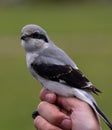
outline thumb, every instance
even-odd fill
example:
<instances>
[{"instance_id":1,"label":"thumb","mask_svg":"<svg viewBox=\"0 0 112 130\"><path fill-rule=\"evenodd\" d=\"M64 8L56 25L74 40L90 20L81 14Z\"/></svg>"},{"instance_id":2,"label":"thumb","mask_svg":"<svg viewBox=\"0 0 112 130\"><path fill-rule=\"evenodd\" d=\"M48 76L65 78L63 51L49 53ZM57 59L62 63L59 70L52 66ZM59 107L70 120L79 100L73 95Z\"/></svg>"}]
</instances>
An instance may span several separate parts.
<instances>
[{"instance_id":1,"label":"thumb","mask_svg":"<svg viewBox=\"0 0 112 130\"><path fill-rule=\"evenodd\" d=\"M90 106L86 103L82 101L81 100L76 98L77 97L67 97L57 96L57 104L62 108L70 112L70 111L77 110L78 110L78 111L83 109L83 110L88 107L89 107L90 110Z\"/></svg>"}]
</instances>

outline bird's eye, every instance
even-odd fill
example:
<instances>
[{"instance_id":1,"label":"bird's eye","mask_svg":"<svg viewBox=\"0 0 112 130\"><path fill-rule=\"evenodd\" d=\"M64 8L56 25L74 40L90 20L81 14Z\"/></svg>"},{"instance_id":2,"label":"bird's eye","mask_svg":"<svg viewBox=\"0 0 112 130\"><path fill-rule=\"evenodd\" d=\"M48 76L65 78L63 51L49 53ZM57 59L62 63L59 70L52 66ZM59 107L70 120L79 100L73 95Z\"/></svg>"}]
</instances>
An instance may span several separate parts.
<instances>
[{"instance_id":1,"label":"bird's eye","mask_svg":"<svg viewBox=\"0 0 112 130\"><path fill-rule=\"evenodd\" d=\"M46 36L42 34L40 34L37 32L33 33L29 36L32 38L37 39L41 39L45 41L46 42L48 42L48 40Z\"/></svg>"}]
</instances>

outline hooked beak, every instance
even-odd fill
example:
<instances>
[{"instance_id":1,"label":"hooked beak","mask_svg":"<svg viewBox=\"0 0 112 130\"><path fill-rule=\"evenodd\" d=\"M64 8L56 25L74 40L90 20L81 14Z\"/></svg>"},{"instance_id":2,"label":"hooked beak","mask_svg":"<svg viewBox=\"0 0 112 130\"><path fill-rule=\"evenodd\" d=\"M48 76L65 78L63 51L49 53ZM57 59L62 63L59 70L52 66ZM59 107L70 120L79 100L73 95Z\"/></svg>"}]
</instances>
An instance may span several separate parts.
<instances>
[{"instance_id":1,"label":"hooked beak","mask_svg":"<svg viewBox=\"0 0 112 130\"><path fill-rule=\"evenodd\" d=\"M29 36L25 35L22 35L21 38L21 40L27 40L25 39Z\"/></svg>"}]
</instances>

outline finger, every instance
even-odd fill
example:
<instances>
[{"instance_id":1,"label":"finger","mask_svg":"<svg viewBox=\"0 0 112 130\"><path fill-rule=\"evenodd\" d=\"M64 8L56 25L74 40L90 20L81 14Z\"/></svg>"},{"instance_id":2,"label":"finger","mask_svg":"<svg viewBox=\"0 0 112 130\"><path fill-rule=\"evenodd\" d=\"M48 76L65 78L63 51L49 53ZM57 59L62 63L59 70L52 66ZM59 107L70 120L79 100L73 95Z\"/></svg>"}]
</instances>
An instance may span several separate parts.
<instances>
[{"instance_id":1,"label":"finger","mask_svg":"<svg viewBox=\"0 0 112 130\"><path fill-rule=\"evenodd\" d=\"M67 130L71 128L71 121L70 117L65 114L64 113L60 111L58 107L52 104L47 103L49 102L44 102L44 101L40 103L38 107L38 111L41 116L46 120L52 124L53 124L60 127L64 129L68 129Z\"/></svg>"},{"instance_id":2,"label":"finger","mask_svg":"<svg viewBox=\"0 0 112 130\"><path fill-rule=\"evenodd\" d=\"M52 92L47 89L42 89L40 93L40 98L42 101L46 101L50 103L55 103L56 99L56 94Z\"/></svg>"},{"instance_id":3,"label":"finger","mask_svg":"<svg viewBox=\"0 0 112 130\"><path fill-rule=\"evenodd\" d=\"M74 124L77 124L73 126L77 126L77 125L79 121L80 119L80 122L85 122L85 124L89 124L91 126L96 126L94 125L99 123L99 120L97 116L96 115L96 114L90 106L90 105L85 102L82 101L74 97L72 97L68 98L59 96L57 99L57 102L59 105L60 106L67 111L69 112L67 113L69 113L72 120L73 123L74 121ZM87 117L87 121L86 119ZM99 126L98 124L97 126Z\"/></svg>"},{"instance_id":4,"label":"finger","mask_svg":"<svg viewBox=\"0 0 112 130\"><path fill-rule=\"evenodd\" d=\"M69 97L65 98L67 97L58 96L57 99L57 104L63 108L68 111L73 111L75 108L75 111L84 110L86 108L87 109L91 109L89 105L86 103L74 97Z\"/></svg>"},{"instance_id":5,"label":"finger","mask_svg":"<svg viewBox=\"0 0 112 130\"><path fill-rule=\"evenodd\" d=\"M40 116L38 116L34 121L34 127L35 125L36 129L41 130L62 130L62 129L54 125L53 125L46 120Z\"/></svg>"}]
</instances>

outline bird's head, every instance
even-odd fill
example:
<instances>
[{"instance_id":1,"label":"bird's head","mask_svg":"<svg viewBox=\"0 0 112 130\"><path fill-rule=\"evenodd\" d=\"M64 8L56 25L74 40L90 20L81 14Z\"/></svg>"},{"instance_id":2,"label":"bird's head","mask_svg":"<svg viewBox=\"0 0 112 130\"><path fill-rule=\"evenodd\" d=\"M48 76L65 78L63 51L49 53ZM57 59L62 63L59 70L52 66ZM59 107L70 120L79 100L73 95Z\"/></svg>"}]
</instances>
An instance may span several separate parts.
<instances>
[{"instance_id":1,"label":"bird's head","mask_svg":"<svg viewBox=\"0 0 112 130\"><path fill-rule=\"evenodd\" d=\"M48 45L49 39L45 31L40 26L32 24L31 24L24 26L22 29L21 35L22 45L27 52L29 51L33 52L31 51L35 51L42 48L43 47L47 47Z\"/></svg>"}]
</instances>

